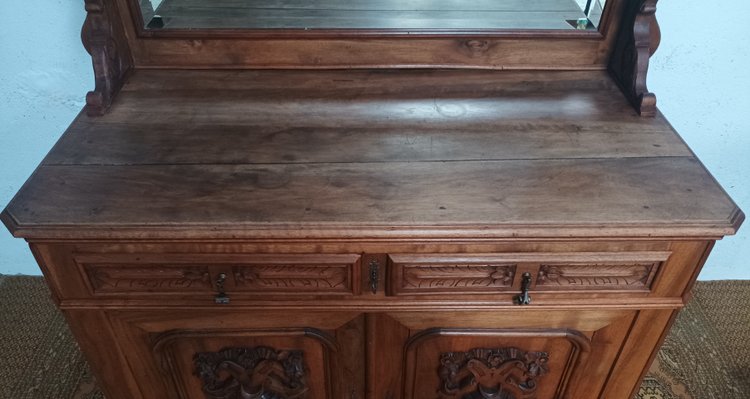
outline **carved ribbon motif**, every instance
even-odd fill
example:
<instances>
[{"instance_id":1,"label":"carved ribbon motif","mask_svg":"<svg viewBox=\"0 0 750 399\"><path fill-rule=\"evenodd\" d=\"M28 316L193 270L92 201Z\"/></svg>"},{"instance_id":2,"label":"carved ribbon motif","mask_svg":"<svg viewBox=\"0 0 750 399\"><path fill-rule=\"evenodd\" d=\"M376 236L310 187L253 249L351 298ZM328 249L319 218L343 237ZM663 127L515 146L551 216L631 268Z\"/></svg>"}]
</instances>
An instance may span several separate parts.
<instances>
[{"instance_id":1,"label":"carved ribbon motif","mask_svg":"<svg viewBox=\"0 0 750 399\"><path fill-rule=\"evenodd\" d=\"M532 399L536 398L537 378L547 373L548 354L544 352L526 352L516 348L478 348L465 352L449 352L441 354L441 366L439 371L441 379L440 398L449 399Z\"/></svg>"},{"instance_id":2,"label":"carved ribbon motif","mask_svg":"<svg viewBox=\"0 0 750 399\"><path fill-rule=\"evenodd\" d=\"M237 347L224 349L218 352L208 352L198 353L194 356L195 374L203 381L203 391L207 399L286 399L305 398L308 389L306 384L303 357L303 352L298 350L278 350L268 347L256 347L248 348Z\"/></svg>"}]
</instances>

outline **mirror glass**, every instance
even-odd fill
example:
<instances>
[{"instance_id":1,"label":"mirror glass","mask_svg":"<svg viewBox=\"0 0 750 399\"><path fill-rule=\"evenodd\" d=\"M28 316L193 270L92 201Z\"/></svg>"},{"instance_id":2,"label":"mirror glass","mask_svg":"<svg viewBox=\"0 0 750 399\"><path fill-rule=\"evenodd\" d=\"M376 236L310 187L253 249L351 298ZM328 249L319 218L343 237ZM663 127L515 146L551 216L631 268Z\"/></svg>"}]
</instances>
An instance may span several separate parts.
<instances>
[{"instance_id":1,"label":"mirror glass","mask_svg":"<svg viewBox=\"0 0 750 399\"><path fill-rule=\"evenodd\" d=\"M597 30L606 0L133 0L139 2L145 29L150 30L229 29L277 29L318 30L341 29L458 30Z\"/></svg>"}]
</instances>

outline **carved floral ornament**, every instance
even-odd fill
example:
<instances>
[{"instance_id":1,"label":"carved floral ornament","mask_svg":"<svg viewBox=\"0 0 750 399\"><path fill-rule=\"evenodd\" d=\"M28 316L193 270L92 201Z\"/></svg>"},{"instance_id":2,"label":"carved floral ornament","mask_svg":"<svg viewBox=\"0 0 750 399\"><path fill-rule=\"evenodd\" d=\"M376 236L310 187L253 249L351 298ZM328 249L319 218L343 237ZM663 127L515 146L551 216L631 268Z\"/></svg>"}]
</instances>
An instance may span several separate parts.
<instances>
[{"instance_id":1,"label":"carved floral ornament","mask_svg":"<svg viewBox=\"0 0 750 399\"><path fill-rule=\"evenodd\" d=\"M514 347L508 348L478 348L465 352L452 352L442 353L440 359L441 366L439 371L441 380L441 386L439 392L440 399L536 399L537 379L548 372L548 354L544 352L526 352Z\"/></svg>"},{"instance_id":2,"label":"carved floral ornament","mask_svg":"<svg viewBox=\"0 0 750 399\"><path fill-rule=\"evenodd\" d=\"M305 370L302 350L277 350L273 348L260 346L249 348L239 347L227 348L217 352L209 352L197 353L194 357L195 374L203 381L203 391L207 399L305 399L308 389L305 378Z\"/></svg>"},{"instance_id":3,"label":"carved floral ornament","mask_svg":"<svg viewBox=\"0 0 750 399\"><path fill-rule=\"evenodd\" d=\"M509 287L512 283L515 272L515 265L503 265L461 264L459 265L439 265L435 266L425 265L404 265L403 287L412 288L450 288Z\"/></svg>"},{"instance_id":4,"label":"carved floral ornament","mask_svg":"<svg viewBox=\"0 0 750 399\"><path fill-rule=\"evenodd\" d=\"M210 289L212 287L207 267L152 267L148 268L142 267L135 267L121 268L104 266L100 268L95 265L87 268L87 272L96 292L116 292L145 291L157 289L172 291Z\"/></svg>"},{"instance_id":5,"label":"carved floral ornament","mask_svg":"<svg viewBox=\"0 0 750 399\"><path fill-rule=\"evenodd\" d=\"M537 281L537 287L557 286L570 288L579 287L583 288L592 287L609 287L623 289L634 289L647 287L654 268L659 267L655 262L650 264L598 265L540 265Z\"/></svg>"}]
</instances>

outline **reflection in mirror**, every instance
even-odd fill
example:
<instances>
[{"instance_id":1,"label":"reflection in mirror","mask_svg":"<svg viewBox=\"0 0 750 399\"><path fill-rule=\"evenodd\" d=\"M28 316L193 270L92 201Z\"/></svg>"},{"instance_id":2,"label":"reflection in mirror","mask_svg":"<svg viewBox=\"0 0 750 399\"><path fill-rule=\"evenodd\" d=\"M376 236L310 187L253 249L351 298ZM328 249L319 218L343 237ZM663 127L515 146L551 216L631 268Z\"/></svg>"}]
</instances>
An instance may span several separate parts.
<instances>
[{"instance_id":1,"label":"reflection in mirror","mask_svg":"<svg viewBox=\"0 0 750 399\"><path fill-rule=\"evenodd\" d=\"M597 30L607 0L262 0L132 0L139 2L145 28L149 30L185 29L294 29L305 30L328 29L390 29L439 30L444 29L467 30Z\"/></svg>"}]
</instances>

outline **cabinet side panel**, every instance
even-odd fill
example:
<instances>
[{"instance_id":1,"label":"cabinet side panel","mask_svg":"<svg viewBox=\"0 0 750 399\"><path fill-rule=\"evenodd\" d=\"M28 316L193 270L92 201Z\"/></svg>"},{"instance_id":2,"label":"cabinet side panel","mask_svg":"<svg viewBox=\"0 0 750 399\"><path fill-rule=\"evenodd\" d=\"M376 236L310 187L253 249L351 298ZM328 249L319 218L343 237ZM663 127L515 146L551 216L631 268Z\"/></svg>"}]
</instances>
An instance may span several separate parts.
<instances>
[{"instance_id":1,"label":"cabinet side panel","mask_svg":"<svg viewBox=\"0 0 750 399\"><path fill-rule=\"evenodd\" d=\"M694 283L715 241L675 241L669 244L672 253L667 261L658 273L652 288L653 293L662 297L683 297L690 289Z\"/></svg>"},{"instance_id":2,"label":"cabinet side panel","mask_svg":"<svg viewBox=\"0 0 750 399\"><path fill-rule=\"evenodd\" d=\"M30 248L33 254L58 305L62 299L76 298L80 293L84 293L88 290L77 275L76 267L72 262L70 255L73 251L72 247L64 245L55 245L31 243Z\"/></svg>"},{"instance_id":3,"label":"cabinet side panel","mask_svg":"<svg viewBox=\"0 0 750 399\"><path fill-rule=\"evenodd\" d=\"M596 399L604 384L615 360L616 360L635 317L635 312L630 312L605 327L594 332L592 336L591 352L599 360L584 364L581 370L572 377L569 384L568 398L581 399Z\"/></svg>"},{"instance_id":4,"label":"cabinet side panel","mask_svg":"<svg viewBox=\"0 0 750 399\"><path fill-rule=\"evenodd\" d=\"M613 367L612 371L600 398L630 398L638 387L644 374L648 369L653 359L665 337L678 311L674 310L640 310L635 320L622 350Z\"/></svg>"},{"instance_id":5,"label":"cabinet side panel","mask_svg":"<svg viewBox=\"0 0 750 399\"><path fill-rule=\"evenodd\" d=\"M115 336L109 321L104 311L86 310L65 310L63 313L77 342L87 361L91 370L96 377L107 399L148 399L142 393L141 389L148 391L149 387L138 386L126 361L119 341Z\"/></svg>"}]
</instances>

